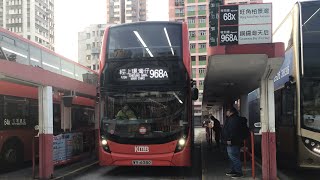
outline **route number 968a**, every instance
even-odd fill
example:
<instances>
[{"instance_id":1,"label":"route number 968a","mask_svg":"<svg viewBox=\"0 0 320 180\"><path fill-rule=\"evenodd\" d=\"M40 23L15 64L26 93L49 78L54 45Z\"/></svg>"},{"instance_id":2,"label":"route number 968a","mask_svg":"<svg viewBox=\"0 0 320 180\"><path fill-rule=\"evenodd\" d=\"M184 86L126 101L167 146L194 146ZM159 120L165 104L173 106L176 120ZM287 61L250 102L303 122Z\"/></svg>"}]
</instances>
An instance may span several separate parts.
<instances>
[{"instance_id":1,"label":"route number 968a","mask_svg":"<svg viewBox=\"0 0 320 180\"><path fill-rule=\"evenodd\" d=\"M221 38L221 42L229 42L238 41L238 39L237 35L231 34L222 34L220 38Z\"/></svg>"},{"instance_id":2,"label":"route number 968a","mask_svg":"<svg viewBox=\"0 0 320 180\"><path fill-rule=\"evenodd\" d=\"M148 72L150 73L150 78L168 78L168 74L167 71L166 71L162 69L152 69Z\"/></svg>"}]
</instances>

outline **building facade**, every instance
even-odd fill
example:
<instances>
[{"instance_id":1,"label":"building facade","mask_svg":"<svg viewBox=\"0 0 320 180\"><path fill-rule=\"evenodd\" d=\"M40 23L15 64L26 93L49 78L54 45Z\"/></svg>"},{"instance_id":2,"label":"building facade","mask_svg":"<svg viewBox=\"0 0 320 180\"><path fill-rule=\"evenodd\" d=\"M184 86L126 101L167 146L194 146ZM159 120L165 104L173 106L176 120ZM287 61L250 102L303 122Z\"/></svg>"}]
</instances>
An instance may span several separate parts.
<instances>
[{"instance_id":1,"label":"building facade","mask_svg":"<svg viewBox=\"0 0 320 180\"><path fill-rule=\"evenodd\" d=\"M146 1L148 0L107 0L107 24L118 24L134 22L142 21L146 21L146 8L147 4Z\"/></svg>"},{"instance_id":2,"label":"building facade","mask_svg":"<svg viewBox=\"0 0 320 180\"><path fill-rule=\"evenodd\" d=\"M88 27L83 31L78 33L78 62L83 65L93 70L98 71L99 69L99 59L103 36L106 25L104 24L94 24L96 25L91 25Z\"/></svg>"},{"instance_id":3,"label":"building facade","mask_svg":"<svg viewBox=\"0 0 320 180\"><path fill-rule=\"evenodd\" d=\"M194 109L195 121L196 123L200 121L202 114L202 107L203 88L204 80L206 72L207 59L207 52L209 37L209 0L169 0L169 17L170 21L174 21L187 22L189 31L189 40L191 56L192 64L192 76L196 83L199 90L199 98L194 104Z\"/></svg>"},{"instance_id":4,"label":"building facade","mask_svg":"<svg viewBox=\"0 0 320 180\"><path fill-rule=\"evenodd\" d=\"M52 50L54 50L54 0L0 0L0 26L8 30L18 34L43 46Z\"/></svg>"}]
</instances>

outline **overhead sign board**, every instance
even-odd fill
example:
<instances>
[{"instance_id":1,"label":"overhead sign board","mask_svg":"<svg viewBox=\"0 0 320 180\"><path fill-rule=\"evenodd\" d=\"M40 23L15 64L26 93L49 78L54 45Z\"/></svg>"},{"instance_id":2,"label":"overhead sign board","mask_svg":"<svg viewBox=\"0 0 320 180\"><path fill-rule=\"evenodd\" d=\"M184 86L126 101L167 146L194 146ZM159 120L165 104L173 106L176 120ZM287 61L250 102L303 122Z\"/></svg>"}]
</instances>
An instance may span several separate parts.
<instances>
[{"instance_id":1,"label":"overhead sign board","mask_svg":"<svg viewBox=\"0 0 320 180\"><path fill-rule=\"evenodd\" d=\"M244 5L236 5L220 6L219 21L220 26L219 31L219 45L244 44L267 43L272 43L272 15L271 4L246 4Z\"/></svg>"},{"instance_id":2,"label":"overhead sign board","mask_svg":"<svg viewBox=\"0 0 320 180\"><path fill-rule=\"evenodd\" d=\"M252 4L248 5L238 5L220 6L220 26L229 25L235 25L256 24L270 24L272 23L271 4Z\"/></svg>"},{"instance_id":3,"label":"overhead sign board","mask_svg":"<svg viewBox=\"0 0 320 180\"><path fill-rule=\"evenodd\" d=\"M263 3L263 0L224 0L224 5L239 4L246 4L259 3Z\"/></svg>"},{"instance_id":4,"label":"overhead sign board","mask_svg":"<svg viewBox=\"0 0 320 180\"><path fill-rule=\"evenodd\" d=\"M209 42L210 46L217 46L218 44L218 39L219 26L218 22L219 13L218 15L219 10L219 6L223 4L223 0L210 0L209 7L209 27L210 25L209 32Z\"/></svg>"}]
</instances>

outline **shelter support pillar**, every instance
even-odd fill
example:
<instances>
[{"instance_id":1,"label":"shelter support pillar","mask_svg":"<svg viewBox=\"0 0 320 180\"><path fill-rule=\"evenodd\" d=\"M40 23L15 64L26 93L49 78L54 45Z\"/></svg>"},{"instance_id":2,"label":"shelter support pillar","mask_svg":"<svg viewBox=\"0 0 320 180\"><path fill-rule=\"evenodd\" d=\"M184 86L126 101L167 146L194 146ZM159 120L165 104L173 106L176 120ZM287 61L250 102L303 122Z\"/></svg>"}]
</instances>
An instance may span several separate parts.
<instances>
[{"instance_id":1,"label":"shelter support pillar","mask_svg":"<svg viewBox=\"0 0 320 180\"><path fill-rule=\"evenodd\" d=\"M275 118L274 95L274 84L273 80L267 79L261 79L260 96L260 108L262 131L262 172L263 180L277 180L276 154L276 145L275 122Z\"/></svg>"},{"instance_id":2,"label":"shelter support pillar","mask_svg":"<svg viewBox=\"0 0 320 180\"><path fill-rule=\"evenodd\" d=\"M246 93L245 95L241 95L240 98L240 114L242 117L246 117L248 120L249 115L248 100L248 96Z\"/></svg>"},{"instance_id":3,"label":"shelter support pillar","mask_svg":"<svg viewBox=\"0 0 320 180\"><path fill-rule=\"evenodd\" d=\"M53 175L53 108L52 87L50 86L41 86L38 88L39 104L39 178L42 179L48 179L52 177Z\"/></svg>"}]
</instances>

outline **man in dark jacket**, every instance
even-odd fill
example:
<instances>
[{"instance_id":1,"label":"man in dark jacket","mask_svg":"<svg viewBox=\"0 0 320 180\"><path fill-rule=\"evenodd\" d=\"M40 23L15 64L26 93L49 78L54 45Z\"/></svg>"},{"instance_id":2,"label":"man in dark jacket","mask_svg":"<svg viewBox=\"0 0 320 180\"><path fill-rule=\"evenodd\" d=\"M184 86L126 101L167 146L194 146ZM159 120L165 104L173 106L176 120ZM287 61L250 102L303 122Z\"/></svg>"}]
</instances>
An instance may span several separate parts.
<instances>
[{"instance_id":1,"label":"man in dark jacket","mask_svg":"<svg viewBox=\"0 0 320 180\"><path fill-rule=\"evenodd\" d=\"M241 165L240 156L240 148L242 139L241 138L241 120L238 114L238 112L235 107L231 107L226 109L226 113L227 117L226 121L223 127L222 133L223 139L227 144L227 150L228 156L230 160L231 170L231 171L225 174L228 176L230 176L234 178L241 177L243 176Z\"/></svg>"}]
</instances>

